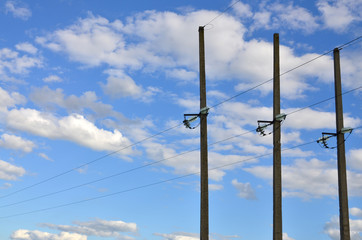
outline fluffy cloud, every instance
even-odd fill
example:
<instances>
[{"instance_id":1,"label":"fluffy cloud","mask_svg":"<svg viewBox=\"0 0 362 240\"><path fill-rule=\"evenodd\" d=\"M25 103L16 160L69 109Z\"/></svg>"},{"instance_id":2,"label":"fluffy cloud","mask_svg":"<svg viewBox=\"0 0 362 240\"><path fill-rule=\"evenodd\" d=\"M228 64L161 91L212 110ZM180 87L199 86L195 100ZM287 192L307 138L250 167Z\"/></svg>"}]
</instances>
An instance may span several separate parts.
<instances>
[{"instance_id":1,"label":"fluffy cloud","mask_svg":"<svg viewBox=\"0 0 362 240\"><path fill-rule=\"evenodd\" d=\"M293 164L282 166L283 184L283 197L299 197L304 199L317 198L328 196L333 197L338 195L338 184L337 165L335 161L321 161L317 159L306 160L302 159L296 159ZM362 174L351 171L347 171L349 196L362 196L361 186ZM254 166L256 167L244 168L244 170L251 173L256 176L267 180L271 182L272 180L272 166Z\"/></svg>"},{"instance_id":2,"label":"fluffy cloud","mask_svg":"<svg viewBox=\"0 0 362 240\"><path fill-rule=\"evenodd\" d=\"M35 146L35 145L32 141L26 140L20 137L13 135L6 134L2 134L0 140L0 147L6 148L9 149L19 150L27 153L32 152L32 151Z\"/></svg>"},{"instance_id":3,"label":"fluffy cloud","mask_svg":"<svg viewBox=\"0 0 362 240\"><path fill-rule=\"evenodd\" d=\"M32 230L20 229L14 232L13 232L11 236L9 237L13 240L87 240L87 236L81 235L76 233L72 233L62 232L59 234L54 234L46 232L42 232L37 230Z\"/></svg>"},{"instance_id":4,"label":"fluffy cloud","mask_svg":"<svg viewBox=\"0 0 362 240\"><path fill-rule=\"evenodd\" d=\"M50 88L46 86L41 88L34 88L30 95L30 99L36 104L42 108L46 110L54 110L55 107L60 107L66 109L70 113L78 112L79 113L86 112L87 109L91 110L95 114L97 118L112 117L117 118L115 119L129 123L132 121L126 119L123 115L113 110L113 108L111 105L100 102L98 96L92 91L88 91L79 96L71 95L67 96L63 93L63 89L58 88L54 90L50 89Z\"/></svg>"},{"instance_id":5,"label":"fluffy cloud","mask_svg":"<svg viewBox=\"0 0 362 240\"><path fill-rule=\"evenodd\" d=\"M183 80L188 83L193 82L194 82L195 79L197 79L197 73L193 71L189 71L184 69L174 69L172 70L168 70L166 74L168 76L166 77L173 78Z\"/></svg>"},{"instance_id":6,"label":"fluffy cloud","mask_svg":"<svg viewBox=\"0 0 362 240\"><path fill-rule=\"evenodd\" d=\"M362 218L362 209L361 209L354 207L355 208L350 208L350 215Z\"/></svg>"},{"instance_id":7,"label":"fluffy cloud","mask_svg":"<svg viewBox=\"0 0 362 240\"><path fill-rule=\"evenodd\" d=\"M349 151L347 159L351 167L358 170L362 170L362 149L353 149Z\"/></svg>"},{"instance_id":8,"label":"fluffy cloud","mask_svg":"<svg viewBox=\"0 0 362 240\"><path fill-rule=\"evenodd\" d=\"M315 14L300 6L290 3L268 2L266 1L259 3L253 10L250 5L241 2L232 6L236 15L242 18L246 18L252 21L249 28L252 31L262 28L267 29L281 29L286 28L292 30L301 30L307 33L311 33L321 28L326 28L334 30L338 32L343 32L349 29L355 23L362 21L362 15L361 13L362 5L360 1L346 0L318 0L315 4L317 9L319 10L319 14Z\"/></svg>"},{"instance_id":9,"label":"fluffy cloud","mask_svg":"<svg viewBox=\"0 0 362 240\"><path fill-rule=\"evenodd\" d=\"M25 108L13 109L8 112L7 117L7 124L10 128L32 133L32 134L53 139L62 139L72 141L84 146L97 150L101 150L114 151L129 145L130 141L117 130L111 131L97 128L94 124L83 117L82 115L74 114L60 118L59 119L48 113L44 113L33 109ZM121 152L124 153L130 153L131 149Z\"/></svg>"},{"instance_id":10,"label":"fluffy cloud","mask_svg":"<svg viewBox=\"0 0 362 240\"><path fill-rule=\"evenodd\" d=\"M337 171L335 166L330 162L324 162L314 159L308 161L301 159L295 161L294 165L282 166L284 196L289 196L307 198L326 196L337 196ZM246 168L244 170L251 173L256 176L265 179L272 180L272 166L254 166L256 167Z\"/></svg>"},{"instance_id":11,"label":"fluffy cloud","mask_svg":"<svg viewBox=\"0 0 362 240\"><path fill-rule=\"evenodd\" d=\"M25 97L17 92L14 92L10 93L6 91L0 87L0 111L3 112L5 111L6 113L7 108L16 106L16 105L25 103L26 101Z\"/></svg>"},{"instance_id":12,"label":"fluffy cloud","mask_svg":"<svg viewBox=\"0 0 362 240\"><path fill-rule=\"evenodd\" d=\"M83 222L74 222L74 225L59 225L51 224L47 223L41 224L41 226L50 228L65 232L69 232L89 236L112 237L118 238L124 236L120 233L137 233L137 225L134 223L128 223L121 221L110 221L97 219L93 221Z\"/></svg>"},{"instance_id":13,"label":"fluffy cloud","mask_svg":"<svg viewBox=\"0 0 362 240\"><path fill-rule=\"evenodd\" d=\"M127 75L124 74L123 76L113 77L115 76L109 76L107 80L107 84L103 85L102 86L105 93L115 98L125 97L132 96L136 98L140 98L142 93L142 88L136 84L132 78Z\"/></svg>"},{"instance_id":14,"label":"fluffy cloud","mask_svg":"<svg viewBox=\"0 0 362 240\"><path fill-rule=\"evenodd\" d=\"M248 200L256 200L256 197L255 192L250 183L245 183L239 182L235 179L233 180L232 181L232 185L239 191L238 194L239 197L244 198Z\"/></svg>"},{"instance_id":15,"label":"fluffy cloud","mask_svg":"<svg viewBox=\"0 0 362 240\"><path fill-rule=\"evenodd\" d=\"M53 161L51 158L44 153L40 153L37 155L44 159L48 161Z\"/></svg>"},{"instance_id":16,"label":"fluffy cloud","mask_svg":"<svg viewBox=\"0 0 362 240\"><path fill-rule=\"evenodd\" d=\"M346 31L353 22L359 22L362 20L362 16L361 12L362 8L362 4L360 1L346 0L319 0L317 3L318 8L322 15L323 20L326 27L334 30L340 32Z\"/></svg>"},{"instance_id":17,"label":"fluffy cloud","mask_svg":"<svg viewBox=\"0 0 362 240\"><path fill-rule=\"evenodd\" d=\"M302 111L296 112L287 117L287 119L283 125L283 126L288 128L303 129L313 130L314 129L335 129L336 126L335 121L335 112L327 112L314 110L310 108L307 108ZM350 117L348 113L344 113L344 125L350 127L356 127L361 124L362 120L358 118ZM283 109L287 113L291 113L299 109ZM312 121L310 120L312 116Z\"/></svg>"},{"instance_id":18,"label":"fluffy cloud","mask_svg":"<svg viewBox=\"0 0 362 240\"><path fill-rule=\"evenodd\" d=\"M283 237L282 235L283 239L284 240L296 240L293 238L289 237L287 233L283 233Z\"/></svg>"},{"instance_id":19,"label":"fluffy cloud","mask_svg":"<svg viewBox=\"0 0 362 240\"><path fill-rule=\"evenodd\" d=\"M42 37L37 37L37 42L54 51L63 51L73 60L89 66L98 66L105 63L109 69L115 69L120 72L119 76L112 74L107 78L107 83L102 85L105 92L113 96L136 96L145 91L132 77L132 73L135 70L149 73L162 70L172 76L177 76L183 81L193 78L198 66L198 50L197 27L214 16L216 12L206 11L191 12L184 15L168 12L147 11L133 16L125 23L118 20L111 22L104 18L91 15L87 18L81 19L75 24ZM206 32L206 40L207 57L206 66L209 80L238 79L241 83L238 87L238 91L271 78L272 72L272 43L260 40L245 40L246 27L234 17L226 15L214 22L214 30ZM282 96L290 98L304 97L303 92L314 88L306 81L307 77L316 77L322 81L330 81L333 67L333 63L329 56L314 62L312 67L291 73L283 77ZM274 4L275 11L282 8L291 11L282 16L289 26L299 27L305 29L317 27L311 15L304 8ZM317 54L306 54L298 57L291 48L281 45L282 72L288 70L319 55ZM272 90L270 85L260 87L261 91L268 92ZM130 43L128 39L138 39L138 41ZM247 59L249 64L241 64Z\"/></svg>"},{"instance_id":20,"label":"fluffy cloud","mask_svg":"<svg viewBox=\"0 0 362 240\"><path fill-rule=\"evenodd\" d=\"M160 237L164 240L198 240L200 239L199 234L184 232L175 232L170 234L160 233L154 233L155 236L159 236ZM241 237L237 235L223 235L214 233L210 233L210 239L215 240L228 240L236 238L237 239Z\"/></svg>"},{"instance_id":21,"label":"fluffy cloud","mask_svg":"<svg viewBox=\"0 0 362 240\"><path fill-rule=\"evenodd\" d=\"M200 172L200 155L199 151L189 151L184 154L178 154L172 146L167 146L164 144L153 142L148 142L143 144L146 150L147 156L156 161L164 160L163 164L174 169L174 173L179 175L196 174ZM208 155L209 167L209 178L216 181L221 181L227 170L234 169L241 166L246 163L255 162L258 160L246 156L229 154L223 154L212 151L209 151Z\"/></svg>"},{"instance_id":22,"label":"fluffy cloud","mask_svg":"<svg viewBox=\"0 0 362 240\"><path fill-rule=\"evenodd\" d=\"M179 233L166 234L156 233L153 235L159 236L163 238L163 240L199 240L199 235L197 234L181 232L177 232Z\"/></svg>"},{"instance_id":23,"label":"fluffy cloud","mask_svg":"<svg viewBox=\"0 0 362 240\"><path fill-rule=\"evenodd\" d=\"M0 50L0 74L5 74L6 72L7 71L13 74L22 74L27 73L30 68L37 67L41 67L42 65L42 61L40 58L36 57L30 57L26 55L19 55L19 52L13 51L11 49L7 48L3 48L1 49ZM21 47L24 49L24 46Z\"/></svg>"},{"instance_id":24,"label":"fluffy cloud","mask_svg":"<svg viewBox=\"0 0 362 240\"><path fill-rule=\"evenodd\" d=\"M0 161L0 179L7 180L17 180L19 176L20 177L23 176L26 172L24 168L17 166L11 164L5 161L1 160Z\"/></svg>"},{"instance_id":25,"label":"fluffy cloud","mask_svg":"<svg viewBox=\"0 0 362 240\"><path fill-rule=\"evenodd\" d=\"M55 75L51 75L45 78L43 78L43 81L47 83L54 82L61 82L63 81L59 76Z\"/></svg>"},{"instance_id":26,"label":"fluffy cloud","mask_svg":"<svg viewBox=\"0 0 362 240\"><path fill-rule=\"evenodd\" d=\"M244 18L245 17L252 17L253 15L250 5L247 4L240 1L237 4L236 1L233 1L233 9L237 15Z\"/></svg>"},{"instance_id":27,"label":"fluffy cloud","mask_svg":"<svg viewBox=\"0 0 362 240\"><path fill-rule=\"evenodd\" d=\"M263 3L259 5L259 10L253 14L248 14L248 16L253 18L254 22L251 27L252 30L260 28L273 29L287 28L294 30L301 30L307 33L310 33L316 30L320 26L317 22L317 18L312 15L308 10L304 8L299 6L295 6L291 3L287 4L277 3L267 4ZM235 8L239 8L244 9L239 6L235 5Z\"/></svg>"},{"instance_id":28,"label":"fluffy cloud","mask_svg":"<svg viewBox=\"0 0 362 240\"><path fill-rule=\"evenodd\" d=\"M32 13L31 10L25 7L21 7L17 6L16 2L14 1L7 1L5 4L5 9L6 13L10 13L13 14L14 17L19 18L23 20L26 20L31 17Z\"/></svg>"},{"instance_id":29,"label":"fluffy cloud","mask_svg":"<svg viewBox=\"0 0 362 240\"><path fill-rule=\"evenodd\" d=\"M32 43L25 42L24 43L20 43L15 46L17 50L26 52L32 54L36 54L38 50L38 49L31 44Z\"/></svg>"},{"instance_id":30,"label":"fluffy cloud","mask_svg":"<svg viewBox=\"0 0 362 240\"><path fill-rule=\"evenodd\" d=\"M335 240L339 240L340 238L340 234L339 217L337 216L333 216L330 221L325 224L324 229L324 233L326 233L331 239ZM360 219L355 220L351 219L349 220L350 224L350 235L352 240L357 240L361 239L362 227L362 220Z\"/></svg>"}]
</instances>

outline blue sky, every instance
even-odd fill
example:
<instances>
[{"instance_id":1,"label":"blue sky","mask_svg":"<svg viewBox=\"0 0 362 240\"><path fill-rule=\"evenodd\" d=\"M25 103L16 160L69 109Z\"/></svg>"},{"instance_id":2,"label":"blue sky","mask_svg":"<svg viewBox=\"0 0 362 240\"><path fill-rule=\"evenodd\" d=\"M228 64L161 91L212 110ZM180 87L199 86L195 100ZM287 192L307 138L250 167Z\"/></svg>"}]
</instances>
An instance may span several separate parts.
<instances>
[{"instance_id":1,"label":"blue sky","mask_svg":"<svg viewBox=\"0 0 362 240\"><path fill-rule=\"evenodd\" d=\"M261 137L255 131L258 120L272 120L272 84L268 80L272 78L273 33L280 33L281 73L294 69L281 77L281 109L287 116L282 126L283 204L283 240L339 240L337 172L335 138L328 139L329 150L316 144L322 132L335 132L333 60L331 49L357 39L340 50L343 93L344 117L344 126L355 128L346 141L346 149L351 235L353 240L362 239L362 121L361 106L362 66L361 24L362 0L274 1L189 1L136 0L130 1L58 0L8 1L0 0L0 6L0 222L0 239L25 240L86 240L121 239L198 240L199 228L199 129L186 129L182 124L184 113L199 113L198 42L198 27L205 25L205 39L208 118L210 213L210 238L217 240L245 239L250 240L272 239L272 135Z\"/></svg>"}]
</instances>

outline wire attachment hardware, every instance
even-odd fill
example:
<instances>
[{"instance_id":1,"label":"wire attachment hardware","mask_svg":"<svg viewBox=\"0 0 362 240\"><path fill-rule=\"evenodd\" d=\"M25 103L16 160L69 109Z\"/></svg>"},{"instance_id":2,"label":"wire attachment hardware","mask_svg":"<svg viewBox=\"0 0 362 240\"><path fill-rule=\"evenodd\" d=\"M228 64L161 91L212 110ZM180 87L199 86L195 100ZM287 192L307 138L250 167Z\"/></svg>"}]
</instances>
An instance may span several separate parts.
<instances>
[{"instance_id":1,"label":"wire attachment hardware","mask_svg":"<svg viewBox=\"0 0 362 240\"><path fill-rule=\"evenodd\" d=\"M258 126L256 130L256 132L258 132L261 136L265 136L271 134L271 132L267 134L265 133L265 129L269 126L273 124L273 121L268 121L258 120L257 123L258 121Z\"/></svg>"},{"instance_id":2,"label":"wire attachment hardware","mask_svg":"<svg viewBox=\"0 0 362 240\"><path fill-rule=\"evenodd\" d=\"M198 127L200 124L195 125L197 126L192 127L190 123L195 121L202 115L208 115L209 108L207 107L203 107L198 114L184 114L184 119L183 124L184 124L186 128L190 129L194 129ZM187 120L187 117L191 117L189 118Z\"/></svg>"},{"instance_id":3,"label":"wire attachment hardware","mask_svg":"<svg viewBox=\"0 0 362 240\"><path fill-rule=\"evenodd\" d=\"M328 144L327 140L333 137L336 137L339 133L346 134L344 133L349 133L348 137L344 140L345 142L351 133L352 133L353 129L354 128L347 127L346 128L342 128L338 133L332 133L322 132L322 137L317 140L317 144L318 142L322 148L323 147L327 149L334 149L338 147L338 146L333 147L329 147Z\"/></svg>"},{"instance_id":4,"label":"wire attachment hardware","mask_svg":"<svg viewBox=\"0 0 362 240\"><path fill-rule=\"evenodd\" d=\"M287 115L285 113L281 113L281 114L276 115L275 119L273 121L257 120L258 126L256 130L261 136L266 136L271 134L273 132L266 133L265 131L267 127L273 125L276 121L281 122L283 122L286 118Z\"/></svg>"}]
</instances>

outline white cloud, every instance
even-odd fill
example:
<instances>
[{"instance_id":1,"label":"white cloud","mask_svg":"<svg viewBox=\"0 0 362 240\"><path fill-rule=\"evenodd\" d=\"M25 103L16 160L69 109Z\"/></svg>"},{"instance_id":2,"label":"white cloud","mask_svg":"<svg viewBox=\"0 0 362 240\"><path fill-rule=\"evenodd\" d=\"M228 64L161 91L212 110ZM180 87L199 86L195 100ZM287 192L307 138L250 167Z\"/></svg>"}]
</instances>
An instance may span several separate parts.
<instances>
[{"instance_id":1,"label":"white cloud","mask_svg":"<svg viewBox=\"0 0 362 240\"><path fill-rule=\"evenodd\" d=\"M0 49L0 74L6 74L5 70L13 74L23 74L27 73L30 68L36 67L40 67L42 66L42 62L41 58L37 57L30 57L26 55L19 56L19 52L13 51L7 48L4 48Z\"/></svg>"},{"instance_id":2,"label":"white cloud","mask_svg":"<svg viewBox=\"0 0 362 240\"><path fill-rule=\"evenodd\" d=\"M44 153L40 153L37 155L44 159L50 161L54 161Z\"/></svg>"},{"instance_id":3,"label":"white cloud","mask_svg":"<svg viewBox=\"0 0 362 240\"><path fill-rule=\"evenodd\" d=\"M175 232L177 233L167 234L156 233L153 235L159 236L163 238L163 240L199 240L199 236L198 234L182 232Z\"/></svg>"},{"instance_id":4,"label":"white cloud","mask_svg":"<svg viewBox=\"0 0 362 240\"><path fill-rule=\"evenodd\" d=\"M15 46L17 50L26 52L32 54L36 54L38 50L37 48L32 45L32 44L27 42L23 42L23 43L18 44Z\"/></svg>"},{"instance_id":5,"label":"white cloud","mask_svg":"<svg viewBox=\"0 0 362 240\"><path fill-rule=\"evenodd\" d=\"M310 198L318 198L324 196L337 196L337 171L335 166L330 162L325 162L315 159L308 161L301 159L297 159L293 165L282 165L283 192L283 196L300 197L307 199ZM254 166L256 167L246 168L244 170L251 173L256 176L271 181L272 179L272 166Z\"/></svg>"},{"instance_id":6,"label":"white cloud","mask_svg":"<svg viewBox=\"0 0 362 240\"><path fill-rule=\"evenodd\" d=\"M58 77L60 76L54 75L50 75L50 76L43 78L43 81L47 83L54 82L61 82L63 81L62 78Z\"/></svg>"},{"instance_id":7,"label":"white cloud","mask_svg":"<svg viewBox=\"0 0 362 240\"><path fill-rule=\"evenodd\" d=\"M350 208L350 213L353 217L354 216L362 218L362 209L361 209L354 207L355 208Z\"/></svg>"},{"instance_id":8,"label":"white cloud","mask_svg":"<svg viewBox=\"0 0 362 240\"><path fill-rule=\"evenodd\" d=\"M235 0L232 1L233 7L233 9L238 16L243 17L252 17L253 15L251 7L247 4L240 1L237 1L239 2L235 4Z\"/></svg>"},{"instance_id":9,"label":"white cloud","mask_svg":"<svg viewBox=\"0 0 362 240\"><path fill-rule=\"evenodd\" d=\"M0 187L0 189L7 189L11 187L13 185L10 183L3 183Z\"/></svg>"},{"instance_id":10,"label":"white cloud","mask_svg":"<svg viewBox=\"0 0 362 240\"><path fill-rule=\"evenodd\" d=\"M112 106L104 103L100 102L98 96L93 91L89 91L85 92L79 97L74 95L67 96L64 94L62 89L58 88L54 90L50 89L50 88L46 86L42 88L34 88L30 95L30 99L36 104L46 109L52 109L56 106L66 109L69 113L80 112L85 112L86 109L90 109L95 113L97 117L101 118L108 117L114 117L119 120L128 121L123 115L119 113L114 111Z\"/></svg>"},{"instance_id":11,"label":"white cloud","mask_svg":"<svg viewBox=\"0 0 362 240\"><path fill-rule=\"evenodd\" d=\"M339 217L337 216L333 216L330 220L330 221L325 224L324 229L324 233L328 235L331 239L336 240L340 240L340 234ZM361 218L356 220L351 219L349 220L350 224L350 234L351 240L359 240L361 239L362 227L362 222Z\"/></svg>"},{"instance_id":12,"label":"white cloud","mask_svg":"<svg viewBox=\"0 0 362 240\"><path fill-rule=\"evenodd\" d=\"M135 97L146 91L131 74L136 70L148 73L159 71L165 72L171 76L177 76L182 82L193 78L198 70L198 47L197 30L198 26L215 16L215 12L207 11L196 11L187 13L183 15L170 12L148 11L131 16L125 24L118 20L111 22L104 18L91 15L66 28L58 30L36 40L41 44L53 50L65 52L73 60L89 66L98 66L105 63L109 70L119 71L119 76L106 72L109 76L106 83L102 84L104 91L115 97L130 96ZM225 15L214 23L214 30L205 32L207 55L206 68L209 81L235 79L240 81L238 91L271 78L272 74L272 43L260 40L245 40L244 36L247 31L246 27L237 19L229 15ZM299 69L283 76L282 96L293 99L303 97L305 91L314 89L313 85L306 80L315 77L320 81L330 82L333 77L333 61L329 56L315 61L307 68ZM298 30L311 31L317 27L314 17L304 8L289 5L273 4L270 9L276 12L282 9L288 12L279 16L277 24L287 25ZM312 53L299 56L295 54L292 48L280 45L282 73L320 55ZM261 86L259 90L265 93L272 91L271 84ZM138 38L136 43L127 39ZM242 64L247 58L249 64Z\"/></svg>"},{"instance_id":13,"label":"white cloud","mask_svg":"<svg viewBox=\"0 0 362 240\"><path fill-rule=\"evenodd\" d=\"M362 16L361 12L362 8L362 4L360 1L346 0L319 0L317 3L318 8L322 15L323 20L326 27L334 30L338 32L344 32L350 27L352 23L356 22L360 22L362 20Z\"/></svg>"},{"instance_id":14,"label":"white cloud","mask_svg":"<svg viewBox=\"0 0 362 240\"><path fill-rule=\"evenodd\" d=\"M293 114L287 117L287 119L283 125L283 127L289 128L300 129L307 129L311 130L316 129L335 129L336 126L335 121L335 112L327 112L319 111L307 108L301 111L293 113ZM344 113L344 125L350 127L355 127L361 124L362 120L358 118L350 117L348 113ZM285 109L282 111L289 113L299 110L297 109Z\"/></svg>"},{"instance_id":15,"label":"white cloud","mask_svg":"<svg viewBox=\"0 0 362 240\"><path fill-rule=\"evenodd\" d=\"M352 168L359 170L362 170L362 149L353 149L348 152L348 156L347 158L348 162Z\"/></svg>"},{"instance_id":16,"label":"white cloud","mask_svg":"<svg viewBox=\"0 0 362 240\"><path fill-rule=\"evenodd\" d=\"M217 184L209 184L209 190L211 191L215 191L222 190L223 189L223 185Z\"/></svg>"},{"instance_id":17,"label":"white cloud","mask_svg":"<svg viewBox=\"0 0 362 240\"><path fill-rule=\"evenodd\" d=\"M1 160L0 161L0 179L7 180L16 180L20 177L24 175L26 172L24 168L17 166L11 164L5 161Z\"/></svg>"},{"instance_id":18,"label":"white cloud","mask_svg":"<svg viewBox=\"0 0 362 240\"><path fill-rule=\"evenodd\" d=\"M255 200L257 199L254 190L249 182L246 183L238 182L237 179L233 179L235 180L232 180L232 184L239 192L238 191L238 195L240 198L244 198L248 200Z\"/></svg>"},{"instance_id":19,"label":"white cloud","mask_svg":"<svg viewBox=\"0 0 362 240\"><path fill-rule=\"evenodd\" d=\"M5 9L6 13L12 13L14 17L22 19L22 20L26 20L30 18L32 14L31 10L25 7L20 7L16 6L16 2L14 1L7 1L5 4Z\"/></svg>"},{"instance_id":20,"label":"white cloud","mask_svg":"<svg viewBox=\"0 0 362 240\"><path fill-rule=\"evenodd\" d=\"M168 70L166 73L167 77L171 78L175 78L178 79L183 80L186 82L196 82L193 80L196 80L198 76L196 72L192 71L189 71L185 69L171 69L173 70Z\"/></svg>"},{"instance_id":21,"label":"white cloud","mask_svg":"<svg viewBox=\"0 0 362 240\"><path fill-rule=\"evenodd\" d=\"M142 93L142 88L136 84L132 78L126 75L115 77L110 75L107 79L107 84L103 85L102 86L103 89L105 93L113 97L114 98L118 98L131 96L135 98L140 98Z\"/></svg>"},{"instance_id":22,"label":"white cloud","mask_svg":"<svg viewBox=\"0 0 362 240\"><path fill-rule=\"evenodd\" d=\"M338 185L337 164L334 160L328 161L321 161L315 158L310 160L300 159L295 160L292 164L282 166L283 197L299 197L305 199L316 198L320 198L324 196L335 197L338 193ZM347 171L348 183L349 196L362 196L362 174L351 171ZM271 183L272 181L272 166L255 166L248 168L244 168L245 171L249 172L258 177L267 180Z\"/></svg>"},{"instance_id":23,"label":"white cloud","mask_svg":"<svg viewBox=\"0 0 362 240\"><path fill-rule=\"evenodd\" d=\"M26 140L18 136L6 134L2 134L0 140L0 147L6 148L8 149L19 150L27 153L32 152L33 148L36 146L32 141Z\"/></svg>"},{"instance_id":24,"label":"white cloud","mask_svg":"<svg viewBox=\"0 0 362 240\"><path fill-rule=\"evenodd\" d=\"M6 91L0 87L0 111L6 111L7 108L13 107L19 104L22 104L26 102L26 98L24 96L17 92L12 92L10 93Z\"/></svg>"},{"instance_id":25,"label":"white cloud","mask_svg":"<svg viewBox=\"0 0 362 240\"><path fill-rule=\"evenodd\" d=\"M283 237L282 235L283 239L284 240L296 240L293 238L289 237L287 233L283 233Z\"/></svg>"},{"instance_id":26,"label":"white cloud","mask_svg":"<svg viewBox=\"0 0 362 240\"><path fill-rule=\"evenodd\" d=\"M316 30L319 26L316 21L316 18L306 9L298 6L294 6L291 4L287 6L277 3L272 7L274 12L279 13L278 15L279 19L277 23L273 23L280 27L281 26L286 26L294 30L301 30L310 33Z\"/></svg>"},{"instance_id":27,"label":"white cloud","mask_svg":"<svg viewBox=\"0 0 362 240\"><path fill-rule=\"evenodd\" d=\"M155 142L147 142L142 145L145 147L148 157L156 161L159 161L165 159L163 162L164 165L174 168L174 173L181 175L191 174L195 174L200 172L200 155L199 151L193 151L186 154L181 154L179 157L173 145L162 144ZM254 159L246 162L246 160L251 159L247 156L228 154L223 154L215 152L210 150L208 154L209 166L209 178L216 181L221 181L227 170L234 169L243 165L243 164L258 161Z\"/></svg>"},{"instance_id":28,"label":"white cloud","mask_svg":"<svg viewBox=\"0 0 362 240\"><path fill-rule=\"evenodd\" d=\"M134 233L138 232L136 223L128 223L121 221L111 221L96 219L96 220L85 222L74 222L74 225L58 225L46 223L41 224L42 227L47 227L53 229L59 230L60 231L76 233L88 236L112 237L123 237L122 233Z\"/></svg>"},{"instance_id":29,"label":"white cloud","mask_svg":"<svg viewBox=\"0 0 362 240\"><path fill-rule=\"evenodd\" d=\"M254 22L251 27L251 30L258 29L258 28L275 29L285 28L295 30L301 30L307 33L310 33L316 30L320 26L317 22L317 18L312 15L308 10L299 6L295 6L291 3L287 4L277 3L273 3L271 4L262 4L259 6L260 8L253 16Z\"/></svg>"},{"instance_id":30,"label":"white cloud","mask_svg":"<svg viewBox=\"0 0 362 240\"><path fill-rule=\"evenodd\" d=\"M44 113L33 109L25 108L13 109L7 113L7 123L8 127L27 132L40 136L52 139L62 139L72 141L95 150L101 150L114 151L129 145L130 141L125 137L118 130L110 131L98 128L91 122L84 118L84 116L78 114L74 114L60 118L59 119L48 113ZM121 153L126 154L131 152L131 149L127 149Z\"/></svg>"},{"instance_id":31,"label":"white cloud","mask_svg":"<svg viewBox=\"0 0 362 240\"><path fill-rule=\"evenodd\" d=\"M87 236L82 235L75 233L61 232L60 234L56 234L34 230L18 229L20 230L14 231L10 237L13 240L87 240Z\"/></svg>"}]
</instances>

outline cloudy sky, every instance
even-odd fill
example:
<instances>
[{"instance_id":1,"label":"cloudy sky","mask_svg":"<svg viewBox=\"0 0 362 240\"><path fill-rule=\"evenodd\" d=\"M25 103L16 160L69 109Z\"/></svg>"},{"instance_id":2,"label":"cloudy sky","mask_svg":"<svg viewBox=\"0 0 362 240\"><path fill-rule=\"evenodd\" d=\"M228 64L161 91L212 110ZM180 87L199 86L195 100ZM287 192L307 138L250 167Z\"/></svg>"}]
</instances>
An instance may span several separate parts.
<instances>
[{"instance_id":1,"label":"cloudy sky","mask_svg":"<svg viewBox=\"0 0 362 240\"><path fill-rule=\"evenodd\" d=\"M272 239L272 127L265 128L266 137L255 132L259 120L272 120L273 33L280 33L281 86L281 111L288 115L282 125L283 231L284 240L339 240L336 138L329 138L327 149L316 142L324 132L335 133L334 80L332 50L340 45L344 114L344 126L354 128L351 134L346 134L346 151L351 235L353 240L362 239L362 27L362 0L270 1L177 0L171 1L158 0L106 1L84 0L0 0L0 239L23 240L94 240L113 239L194 240L199 238L199 135L198 120L190 124L196 129L188 129L182 124L185 113L199 113L198 26L205 26L205 40L208 117L210 212L210 240Z\"/></svg>"}]
</instances>

